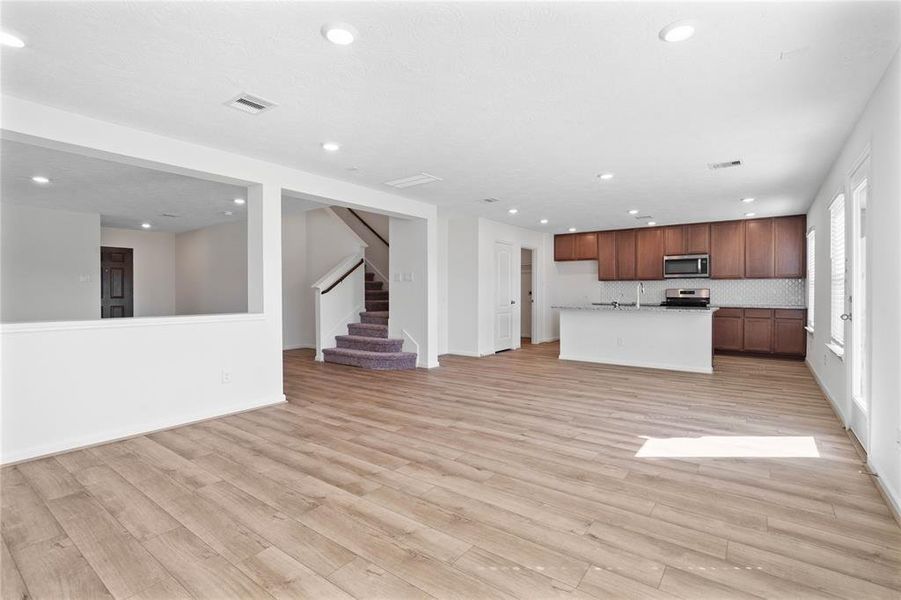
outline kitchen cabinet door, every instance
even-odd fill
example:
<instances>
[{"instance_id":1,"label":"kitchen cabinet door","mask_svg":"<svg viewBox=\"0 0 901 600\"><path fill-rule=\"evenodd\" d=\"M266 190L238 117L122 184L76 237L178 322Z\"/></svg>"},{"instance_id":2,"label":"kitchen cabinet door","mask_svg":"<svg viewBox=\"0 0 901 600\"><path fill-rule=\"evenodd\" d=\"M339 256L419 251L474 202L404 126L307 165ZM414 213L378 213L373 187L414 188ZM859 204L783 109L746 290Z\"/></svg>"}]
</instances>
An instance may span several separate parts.
<instances>
[{"instance_id":1,"label":"kitchen cabinet door","mask_svg":"<svg viewBox=\"0 0 901 600\"><path fill-rule=\"evenodd\" d=\"M774 277L781 278L804 278L806 273L806 215L800 215L774 219Z\"/></svg>"},{"instance_id":2,"label":"kitchen cabinet door","mask_svg":"<svg viewBox=\"0 0 901 600\"><path fill-rule=\"evenodd\" d=\"M744 338L743 349L748 352L771 353L773 350L773 319L769 317L749 317L746 312L744 320Z\"/></svg>"},{"instance_id":3,"label":"kitchen cabinet door","mask_svg":"<svg viewBox=\"0 0 901 600\"><path fill-rule=\"evenodd\" d=\"M667 256L674 256L687 254L686 249L686 241L685 236L686 226L678 226L664 227L664 254Z\"/></svg>"},{"instance_id":4,"label":"kitchen cabinet door","mask_svg":"<svg viewBox=\"0 0 901 600\"><path fill-rule=\"evenodd\" d=\"M664 228L651 228L638 230L636 234L636 280L663 280Z\"/></svg>"},{"instance_id":5,"label":"kitchen cabinet door","mask_svg":"<svg viewBox=\"0 0 901 600\"><path fill-rule=\"evenodd\" d=\"M749 278L772 278L774 274L774 256L773 219L757 219L745 221L745 268L744 277Z\"/></svg>"},{"instance_id":6,"label":"kitchen cabinet door","mask_svg":"<svg viewBox=\"0 0 901 600\"><path fill-rule=\"evenodd\" d=\"M634 280L636 277L636 239L635 230L620 230L615 232L616 260L616 280Z\"/></svg>"},{"instance_id":7,"label":"kitchen cabinet door","mask_svg":"<svg viewBox=\"0 0 901 600\"><path fill-rule=\"evenodd\" d=\"M616 253L615 232L611 231L597 232L598 281L608 281L616 279Z\"/></svg>"},{"instance_id":8,"label":"kitchen cabinet door","mask_svg":"<svg viewBox=\"0 0 901 600\"><path fill-rule=\"evenodd\" d=\"M597 233L580 233L575 235L575 260L593 260L597 258Z\"/></svg>"},{"instance_id":9,"label":"kitchen cabinet door","mask_svg":"<svg viewBox=\"0 0 901 600\"><path fill-rule=\"evenodd\" d=\"M708 254L710 251L710 223L699 223L697 224L685 225L683 229L684 245L685 254Z\"/></svg>"},{"instance_id":10,"label":"kitchen cabinet door","mask_svg":"<svg viewBox=\"0 0 901 600\"><path fill-rule=\"evenodd\" d=\"M554 257L555 261L568 261L575 260L575 251L574 236L571 234L563 234L554 236Z\"/></svg>"},{"instance_id":11,"label":"kitchen cabinet door","mask_svg":"<svg viewBox=\"0 0 901 600\"><path fill-rule=\"evenodd\" d=\"M774 328L773 353L780 354L804 357L806 355L807 335L805 328L805 322L802 320L790 319L774 319Z\"/></svg>"},{"instance_id":12,"label":"kitchen cabinet door","mask_svg":"<svg viewBox=\"0 0 901 600\"><path fill-rule=\"evenodd\" d=\"M741 351L743 348L743 338L744 334L743 325L743 319L740 315L741 313L739 308L738 316L718 316L714 315L713 322L713 350Z\"/></svg>"},{"instance_id":13,"label":"kitchen cabinet door","mask_svg":"<svg viewBox=\"0 0 901 600\"><path fill-rule=\"evenodd\" d=\"M715 222L710 225L710 269L712 278L729 279L739 279L744 277L744 249L745 245L744 238L744 223L740 221Z\"/></svg>"}]
</instances>

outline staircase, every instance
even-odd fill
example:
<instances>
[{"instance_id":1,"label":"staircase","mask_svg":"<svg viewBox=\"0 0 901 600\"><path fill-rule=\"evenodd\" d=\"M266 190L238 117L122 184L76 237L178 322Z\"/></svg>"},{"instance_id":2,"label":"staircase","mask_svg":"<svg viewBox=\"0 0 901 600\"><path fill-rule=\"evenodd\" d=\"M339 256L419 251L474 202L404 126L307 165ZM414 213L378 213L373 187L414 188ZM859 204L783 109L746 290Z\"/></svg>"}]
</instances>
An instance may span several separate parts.
<instances>
[{"instance_id":1,"label":"staircase","mask_svg":"<svg viewBox=\"0 0 901 600\"><path fill-rule=\"evenodd\" d=\"M365 312L360 313L361 322L348 324L348 335L336 335L337 348L322 349L323 361L375 370L395 370L412 369L416 367L417 354L402 351L403 339L388 339L388 324L389 308L388 291L383 289L383 283L375 281L373 273L367 272L365 276Z\"/></svg>"}]
</instances>

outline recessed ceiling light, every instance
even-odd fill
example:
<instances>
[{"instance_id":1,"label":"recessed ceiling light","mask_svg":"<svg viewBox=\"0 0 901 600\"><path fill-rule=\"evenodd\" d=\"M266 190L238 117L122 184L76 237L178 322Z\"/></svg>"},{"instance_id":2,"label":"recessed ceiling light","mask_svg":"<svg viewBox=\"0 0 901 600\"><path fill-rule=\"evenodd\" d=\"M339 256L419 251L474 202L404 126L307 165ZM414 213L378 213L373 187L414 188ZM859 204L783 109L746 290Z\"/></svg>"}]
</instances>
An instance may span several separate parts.
<instances>
[{"instance_id":1,"label":"recessed ceiling light","mask_svg":"<svg viewBox=\"0 0 901 600\"><path fill-rule=\"evenodd\" d=\"M25 44L23 40L16 36L6 32L0 32L0 45L15 48L21 48L25 46Z\"/></svg>"},{"instance_id":2,"label":"recessed ceiling light","mask_svg":"<svg viewBox=\"0 0 901 600\"><path fill-rule=\"evenodd\" d=\"M337 152L340 148L340 144L333 142L326 142L322 144L322 148L326 151L331 152Z\"/></svg>"},{"instance_id":3,"label":"recessed ceiling light","mask_svg":"<svg viewBox=\"0 0 901 600\"><path fill-rule=\"evenodd\" d=\"M755 201L755 198L751 197L747 197L741 199L742 202L748 204L746 203L751 203Z\"/></svg>"},{"instance_id":4,"label":"recessed ceiling light","mask_svg":"<svg viewBox=\"0 0 901 600\"><path fill-rule=\"evenodd\" d=\"M548 219L544 218L539 221L541 225L542 223L543 225L548 223Z\"/></svg>"},{"instance_id":5,"label":"recessed ceiling light","mask_svg":"<svg viewBox=\"0 0 901 600\"><path fill-rule=\"evenodd\" d=\"M141 224L141 226L142 228L147 229L151 228L151 223L147 222L145 222Z\"/></svg>"},{"instance_id":6,"label":"recessed ceiling light","mask_svg":"<svg viewBox=\"0 0 901 600\"><path fill-rule=\"evenodd\" d=\"M635 215L639 213L639 210L635 209L632 209L628 211L629 216L630 215Z\"/></svg>"},{"instance_id":7,"label":"recessed ceiling light","mask_svg":"<svg viewBox=\"0 0 901 600\"><path fill-rule=\"evenodd\" d=\"M47 177L43 176L32 176L32 181L37 184L44 185L49 183L50 181Z\"/></svg>"},{"instance_id":8,"label":"recessed ceiling light","mask_svg":"<svg viewBox=\"0 0 901 600\"><path fill-rule=\"evenodd\" d=\"M656 222L654 221L649 221L648 223L647 221L647 226L655 226L656 224Z\"/></svg>"},{"instance_id":9,"label":"recessed ceiling light","mask_svg":"<svg viewBox=\"0 0 901 600\"><path fill-rule=\"evenodd\" d=\"M756 213L754 212L746 212L745 215L747 217L752 217L756 215Z\"/></svg>"},{"instance_id":10,"label":"recessed ceiling light","mask_svg":"<svg viewBox=\"0 0 901 600\"><path fill-rule=\"evenodd\" d=\"M567 230L572 233L572 232L576 232L578 230L574 227L571 227Z\"/></svg>"},{"instance_id":11,"label":"recessed ceiling light","mask_svg":"<svg viewBox=\"0 0 901 600\"><path fill-rule=\"evenodd\" d=\"M608 173L603 173L598 176L602 180L609 180L613 178L615 174L611 173L607 172Z\"/></svg>"},{"instance_id":12,"label":"recessed ceiling light","mask_svg":"<svg viewBox=\"0 0 901 600\"><path fill-rule=\"evenodd\" d=\"M518 213L518 209L514 208L510 208L508 211L509 214L516 214Z\"/></svg>"},{"instance_id":13,"label":"recessed ceiling light","mask_svg":"<svg viewBox=\"0 0 901 600\"><path fill-rule=\"evenodd\" d=\"M660 39L667 42L681 42L687 40L693 36L695 32L695 27L693 23L688 21L680 21L671 24L663 28L659 34Z\"/></svg>"},{"instance_id":14,"label":"recessed ceiling light","mask_svg":"<svg viewBox=\"0 0 901 600\"><path fill-rule=\"evenodd\" d=\"M357 31L353 26L343 23L333 23L324 25L321 30L323 37L334 44L343 46L352 44L358 35Z\"/></svg>"},{"instance_id":15,"label":"recessed ceiling light","mask_svg":"<svg viewBox=\"0 0 901 600\"><path fill-rule=\"evenodd\" d=\"M246 200L242 198L236 198L232 201L237 205L244 205L246 202Z\"/></svg>"}]
</instances>

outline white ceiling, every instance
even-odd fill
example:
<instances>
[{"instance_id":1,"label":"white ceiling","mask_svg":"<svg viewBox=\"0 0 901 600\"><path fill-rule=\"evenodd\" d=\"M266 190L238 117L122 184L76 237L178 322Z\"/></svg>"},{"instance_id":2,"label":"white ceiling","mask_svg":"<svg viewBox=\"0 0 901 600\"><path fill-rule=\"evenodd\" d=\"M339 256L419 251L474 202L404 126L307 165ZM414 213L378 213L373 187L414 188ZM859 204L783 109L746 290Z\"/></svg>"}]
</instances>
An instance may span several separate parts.
<instances>
[{"instance_id":1,"label":"white ceiling","mask_svg":"<svg viewBox=\"0 0 901 600\"><path fill-rule=\"evenodd\" d=\"M537 229L540 217L551 219L545 229L627 227L636 223L625 211L634 207L661 223L739 218L746 209L737 199L754 195L758 215L805 212L821 180L899 44L899 2L647 3L326 3L6 2L3 7L3 28L19 33L28 43L24 50L3 49L3 92L73 111L384 189L383 182L426 171L444 180L399 191L402 195ZM355 45L340 48L323 41L319 27L334 20L352 23L361 33ZM697 36L682 44L665 44L656 37L663 26L685 17L698 20ZM241 91L278 103L279 107L254 117L222 105ZM745 161L741 168L713 172L706 163L736 159ZM319 145L326 140L343 144L339 153L324 153ZM603 170L617 174L609 183L595 178ZM487 196L502 200L490 206L477 202Z\"/></svg>"},{"instance_id":2,"label":"white ceiling","mask_svg":"<svg viewBox=\"0 0 901 600\"><path fill-rule=\"evenodd\" d=\"M78 212L100 213L102 226L135 229L141 229L142 222L151 222L152 230L177 233L221 223L232 222L246 219L245 206L234 205L233 200L238 197L246 199L246 188L129 165L3 139L0 143L0 198L2 202ZM51 184L37 185L30 179L37 174L51 179ZM174 217L161 216L165 213L178 215ZM232 216L225 215L224 211L232 211Z\"/></svg>"}]
</instances>

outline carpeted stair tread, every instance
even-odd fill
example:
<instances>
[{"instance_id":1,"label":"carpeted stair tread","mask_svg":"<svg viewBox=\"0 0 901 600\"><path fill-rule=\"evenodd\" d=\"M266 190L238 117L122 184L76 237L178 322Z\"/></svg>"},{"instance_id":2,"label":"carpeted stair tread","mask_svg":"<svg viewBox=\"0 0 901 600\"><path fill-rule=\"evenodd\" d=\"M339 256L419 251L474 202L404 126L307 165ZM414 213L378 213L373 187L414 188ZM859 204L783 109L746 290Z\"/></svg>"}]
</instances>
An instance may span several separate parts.
<instances>
[{"instance_id":1,"label":"carpeted stair tread","mask_svg":"<svg viewBox=\"0 0 901 600\"><path fill-rule=\"evenodd\" d=\"M379 300L374 301L370 300L366 300L365 305L367 312L378 312L387 311L389 307L389 303L386 299L385 301Z\"/></svg>"},{"instance_id":2,"label":"carpeted stair tread","mask_svg":"<svg viewBox=\"0 0 901 600\"><path fill-rule=\"evenodd\" d=\"M388 325L388 311L368 311L360 313L361 321L364 324L371 324Z\"/></svg>"},{"instance_id":3,"label":"carpeted stair tread","mask_svg":"<svg viewBox=\"0 0 901 600\"><path fill-rule=\"evenodd\" d=\"M416 354L407 352L376 352L345 348L331 348L323 350L324 360L328 362L360 367L375 370L390 370L413 369L416 365Z\"/></svg>"},{"instance_id":4,"label":"carpeted stair tread","mask_svg":"<svg viewBox=\"0 0 901 600\"><path fill-rule=\"evenodd\" d=\"M365 272L365 281L370 282L374 281L374 277L375 277L374 273L370 272Z\"/></svg>"},{"instance_id":5,"label":"carpeted stair tread","mask_svg":"<svg viewBox=\"0 0 901 600\"><path fill-rule=\"evenodd\" d=\"M365 299L368 301L375 301L373 300L386 301L386 303L389 299L389 292L386 290L367 290L365 293Z\"/></svg>"},{"instance_id":6,"label":"carpeted stair tread","mask_svg":"<svg viewBox=\"0 0 901 600\"><path fill-rule=\"evenodd\" d=\"M345 348L385 353L392 353L401 352L403 344L403 339L395 339L348 335L339 335L335 337L338 348Z\"/></svg>"},{"instance_id":7,"label":"carpeted stair tread","mask_svg":"<svg viewBox=\"0 0 901 600\"><path fill-rule=\"evenodd\" d=\"M384 283L380 281L365 281L365 291L379 291L383 289Z\"/></svg>"},{"instance_id":8,"label":"carpeted stair tread","mask_svg":"<svg viewBox=\"0 0 901 600\"><path fill-rule=\"evenodd\" d=\"M388 329L387 325L370 323L350 323L348 327L349 334L353 336L359 336L377 338L388 338Z\"/></svg>"}]
</instances>

